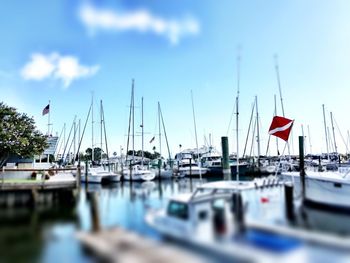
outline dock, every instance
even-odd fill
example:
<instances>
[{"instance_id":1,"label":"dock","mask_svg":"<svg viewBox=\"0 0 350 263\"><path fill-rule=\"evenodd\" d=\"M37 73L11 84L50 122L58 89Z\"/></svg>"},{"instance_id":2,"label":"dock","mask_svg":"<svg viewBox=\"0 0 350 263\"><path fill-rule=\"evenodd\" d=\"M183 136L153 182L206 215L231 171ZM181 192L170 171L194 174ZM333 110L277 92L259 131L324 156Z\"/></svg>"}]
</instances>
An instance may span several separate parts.
<instances>
[{"instance_id":1,"label":"dock","mask_svg":"<svg viewBox=\"0 0 350 263\"><path fill-rule=\"evenodd\" d=\"M94 255L98 259L103 261L101 262L122 263L177 263L181 262L192 263L202 263L206 261L204 259L172 246L164 244L119 227L115 227L110 229L101 230L97 232L77 232L77 238L86 249Z\"/></svg>"},{"instance_id":2,"label":"dock","mask_svg":"<svg viewBox=\"0 0 350 263\"><path fill-rule=\"evenodd\" d=\"M25 206L29 205L31 206L39 204L45 204L49 205L53 202L57 202L70 200L70 201L74 200L74 190L80 186L80 170L74 168L46 169L3 169L0 172L0 206L4 207ZM17 174L24 174L26 178L5 178L5 173L8 175L12 173ZM73 176L72 171L77 170L77 176Z\"/></svg>"}]
</instances>

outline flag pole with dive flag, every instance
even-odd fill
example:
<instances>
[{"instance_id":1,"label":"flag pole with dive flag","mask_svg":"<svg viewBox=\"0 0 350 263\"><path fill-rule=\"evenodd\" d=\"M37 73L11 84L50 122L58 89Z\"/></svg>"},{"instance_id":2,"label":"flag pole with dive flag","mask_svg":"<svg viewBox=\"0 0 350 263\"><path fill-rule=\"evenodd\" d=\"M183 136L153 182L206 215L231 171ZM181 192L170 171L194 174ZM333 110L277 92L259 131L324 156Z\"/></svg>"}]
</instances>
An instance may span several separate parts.
<instances>
[{"instance_id":1,"label":"flag pole with dive flag","mask_svg":"<svg viewBox=\"0 0 350 263\"><path fill-rule=\"evenodd\" d=\"M50 134L50 124L51 126L50 121L50 102L51 102L49 99L49 104L43 109L42 114L43 116L47 114L48 114L48 127L47 136L51 135Z\"/></svg>"}]
</instances>

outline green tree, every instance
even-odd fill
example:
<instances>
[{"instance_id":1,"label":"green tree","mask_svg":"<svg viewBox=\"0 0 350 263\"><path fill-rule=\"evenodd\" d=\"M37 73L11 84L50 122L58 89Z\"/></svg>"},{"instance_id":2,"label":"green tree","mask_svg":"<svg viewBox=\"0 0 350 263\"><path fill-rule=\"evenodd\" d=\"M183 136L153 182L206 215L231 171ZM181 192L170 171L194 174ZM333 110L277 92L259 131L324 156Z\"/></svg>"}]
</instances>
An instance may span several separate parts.
<instances>
[{"instance_id":1,"label":"green tree","mask_svg":"<svg viewBox=\"0 0 350 263\"><path fill-rule=\"evenodd\" d=\"M2 167L6 162L11 155L14 155L25 158L30 158L36 155L42 154L44 150L47 146L46 136L37 130L35 124L34 120L23 113L18 113L16 109L12 107L7 106L2 102L0 102L0 167Z\"/></svg>"},{"instance_id":2,"label":"green tree","mask_svg":"<svg viewBox=\"0 0 350 263\"><path fill-rule=\"evenodd\" d=\"M88 148L85 150L85 154L81 155L80 154L81 160L86 161L91 161L92 159L92 148ZM94 150L94 160L97 161L101 159L101 152L104 159L104 153L102 149L98 147L95 147Z\"/></svg>"}]
</instances>

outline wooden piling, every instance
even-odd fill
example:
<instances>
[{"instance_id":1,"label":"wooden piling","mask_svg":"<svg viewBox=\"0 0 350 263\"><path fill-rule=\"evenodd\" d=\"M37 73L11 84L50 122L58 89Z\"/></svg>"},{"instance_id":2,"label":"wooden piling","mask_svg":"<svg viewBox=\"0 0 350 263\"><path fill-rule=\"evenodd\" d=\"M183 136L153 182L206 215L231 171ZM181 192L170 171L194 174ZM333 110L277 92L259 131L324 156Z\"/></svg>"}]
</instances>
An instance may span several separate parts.
<instances>
[{"instance_id":1,"label":"wooden piling","mask_svg":"<svg viewBox=\"0 0 350 263\"><path fill-rule=\"evenodd\" d=\"M287 183L284 184L285 196L285 210L286 218L287 218L289 222L294 223L295 221L294 206L293 199L294 201L293 194L293 186L292 184L287 182Z\"/></svg>"},{"instance_id":2,"label":"wooden piling","mask_svg":"<svg viewBox=\"0 0 350 263\"><path fill-rule=\"evenodd\" d=\"M237 193L233 193L232 198L233 203L234 207L234 211L235 215L234 218L236 229L236 234L240 234L244 233L245 229L244 214L244 210L242 197L240 192L235 192Z\"/></svg>"},{"instance_id":3,"label":"wooden piling","mask_svg":"<svg viewBox=\"0 0 350 263\"><path fill-rule=\"evenodd\" d=\"M232 180L231 177L231 171L229 161L229 154L228 137L226 136L222 137L221 137L222 155L222 164L223 174L224 180Z\"/></svg>"},{"instance_id":4,"label":"wooden piling","mask_svg":"<svg viewBox=\"0 0 350 263\"><path fill-rule=\"evenodd\" d=\"M89 202L90 206L91 220L92 224L91 225L91 231L93 232L97 232L101 230L100 220L99 215L98 202L97 198L96 193L92 192L88 192L87 195Z\"/></svg>"},{"instance_id":5,"label":"wooden piling","mask_svg":"<svg viewBox=\"0 0 350 263\"><path fill-rule=\"evenodd\" d=\"M302 197L305 198L305 174L304 157L304 140L303 136L299 136L299 149L300 171L300 176L302 191Z\"/></svg>"}]
</instances>

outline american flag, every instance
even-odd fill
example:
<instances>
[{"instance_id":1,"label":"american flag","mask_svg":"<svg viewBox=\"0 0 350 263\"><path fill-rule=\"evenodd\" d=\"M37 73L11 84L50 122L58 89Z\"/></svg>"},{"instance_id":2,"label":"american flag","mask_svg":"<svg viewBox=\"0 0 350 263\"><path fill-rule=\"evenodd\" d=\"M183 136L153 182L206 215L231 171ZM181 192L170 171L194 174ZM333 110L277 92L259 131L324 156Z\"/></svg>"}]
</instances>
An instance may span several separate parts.
<instances>
[{"instance_id":1,"label":"american flag","mask_svg":"<svg viewBox=\"0 0 350 263\"><path fill-rule=\"evenodd\" d=\"M50 108L50 104L49 104L43 109L42 114L43 116L48 113L49 113Z\"/></svg>"}]
</instances>

